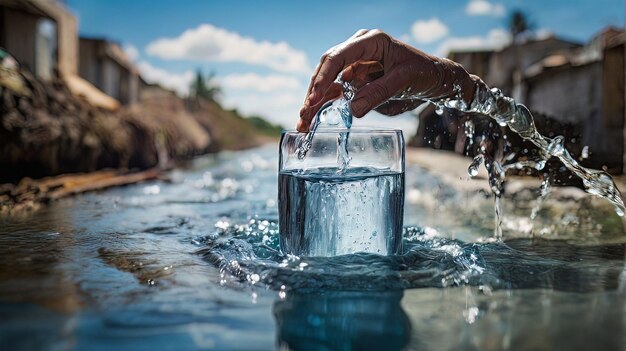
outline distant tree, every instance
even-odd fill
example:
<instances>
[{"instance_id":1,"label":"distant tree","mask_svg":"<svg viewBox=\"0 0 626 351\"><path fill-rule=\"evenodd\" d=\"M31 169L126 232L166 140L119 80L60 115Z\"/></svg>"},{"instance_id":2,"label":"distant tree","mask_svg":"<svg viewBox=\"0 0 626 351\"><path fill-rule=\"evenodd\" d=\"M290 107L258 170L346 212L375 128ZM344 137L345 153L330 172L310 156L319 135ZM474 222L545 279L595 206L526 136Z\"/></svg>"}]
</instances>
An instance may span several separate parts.
<instances>
[{"instance_id":1,"label":"distant tree","mask_svg":"<svg viewBox=\"0 0 626 351\"><path fill-rule=\"evenodd\" d=\"M512 11L507 20L507 25L511 34L514 43L520 41L524 34L533 30L535 26L530 21L528 15L521 10L517 9Z\"/></svg>"},{"instance_id":2,"label":"distant tree","mask_svg":"<svg viewBox=\"0 0 626 351\"><path fill-rule=\"evenodd\" d=\"M196 72L196 76L190 87L190 96L195 99L202 99L212 101L214 101L221 92L221 88L214 82L215 73L211 72L205 80L202 72L199 68Z\"/></svg>"},{"instance_id":3,"label":"distant tree","mask_svg":"<svg viewBox=\"0 0 626 351\"><path fill-rule=\"evenodd\" d=\"M247 118L247 121L252 124L255 128L257 132L267 135L272 136L280 136L282 130L283 130L282 126L270 123L262 117L253 115Z\"/></svg>"}]
</instances>

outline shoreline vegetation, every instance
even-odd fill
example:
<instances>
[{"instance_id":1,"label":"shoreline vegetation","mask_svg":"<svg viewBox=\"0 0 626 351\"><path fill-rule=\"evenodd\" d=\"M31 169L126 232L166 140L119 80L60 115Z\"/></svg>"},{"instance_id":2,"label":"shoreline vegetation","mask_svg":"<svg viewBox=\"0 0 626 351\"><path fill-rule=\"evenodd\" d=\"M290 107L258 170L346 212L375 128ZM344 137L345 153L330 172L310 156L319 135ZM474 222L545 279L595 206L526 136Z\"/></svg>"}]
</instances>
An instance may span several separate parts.
<instances>
[{"instance_id":1,"label":"shoreline vegetation","mask_svg":"<svg viewBox=\"0 0 626 351\"><path fill-rule=\"evenodd\" d=\"M71 92L65 81L58 77L48 82L35 77L27 70L4 71L0 75L0 181L0 214L38 208L43 203L72 194L156 178L166 169L197 156L227 150L239 150L255 147L278 138L281 129L259 117L245 118L235 110L225 110L216 101L196 95L190 98L182 98L170 91L155 85L143 86L138 103L110 110L93 106L86 99Z\"/></svg>"}]
</instances>

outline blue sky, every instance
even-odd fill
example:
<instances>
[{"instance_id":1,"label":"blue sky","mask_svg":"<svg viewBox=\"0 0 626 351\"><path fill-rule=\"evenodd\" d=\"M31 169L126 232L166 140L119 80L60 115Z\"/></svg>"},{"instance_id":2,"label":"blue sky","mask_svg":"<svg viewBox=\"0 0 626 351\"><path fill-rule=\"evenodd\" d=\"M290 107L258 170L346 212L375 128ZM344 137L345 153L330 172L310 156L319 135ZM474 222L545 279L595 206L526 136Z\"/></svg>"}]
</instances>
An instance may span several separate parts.
<instances>
[{"instance_id":1,"label":"blue sky","mask_svg":"<svg viewBox=\"0 0 626 351\"><path fill-rule=\"evenodd\" d=\"M447 48L496 47L506 44L506 14L514 8L527 12L540 34L554 33L558 36L584 42L607 25L624 26L624 0L542 0L513 1L481 0L395 1L376 2L360 1L236 1L68 0L66 5L78 15L80 35L109 38L123 44L147 80L159 82L184 93L195 70L214 71L224 91L221 102L229 107L235 107L247 114L260 114L287 127L294 125L309 77L320 55L330 47L342 41L361 28L379 28L425 51L444 55Z\"/></svg>"}]
</instances>

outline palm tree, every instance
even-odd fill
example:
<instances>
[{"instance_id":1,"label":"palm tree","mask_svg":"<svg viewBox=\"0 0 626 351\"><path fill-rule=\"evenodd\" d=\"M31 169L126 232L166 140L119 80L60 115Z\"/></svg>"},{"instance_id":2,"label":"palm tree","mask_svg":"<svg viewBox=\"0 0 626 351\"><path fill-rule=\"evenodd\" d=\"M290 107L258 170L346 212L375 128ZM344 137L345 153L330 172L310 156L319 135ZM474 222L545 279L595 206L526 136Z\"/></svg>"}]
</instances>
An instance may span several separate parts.
<instances>
[{"instance_id":1,"label":"palm tree","mask_svg":"<svg viewBox=\"0 0 626 351\"><path fill-rule=\"evenodd\" d=\"M518 42L522 38L524 34L533 30L534 28L534 24L530 22L528 15L522 11L516 8L510 15L507 21L507 25L512 36L513 42Z\"/></svg>"},{"instance_id":2,"label":"palm tree","mask_svg":"<svg viewBox=\"0 0 626 351\"><path fill-rule=\"evenodd\" d=\"M202 99L211 101L215 101L216 97L221 93L221 88L214 83L215 72L211 72L205 80L202 72L199 68L196 72L196 77L191 84L190 89L190 96L195 99Z\"/></svg>"}]
</instances>

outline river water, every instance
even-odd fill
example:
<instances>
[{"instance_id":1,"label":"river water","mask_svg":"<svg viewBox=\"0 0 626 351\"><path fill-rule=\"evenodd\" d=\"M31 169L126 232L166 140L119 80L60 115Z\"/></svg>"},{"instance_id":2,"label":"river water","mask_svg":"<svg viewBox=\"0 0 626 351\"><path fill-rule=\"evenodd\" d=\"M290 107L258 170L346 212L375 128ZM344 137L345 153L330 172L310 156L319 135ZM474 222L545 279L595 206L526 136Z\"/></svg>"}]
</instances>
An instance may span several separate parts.
<instances>
[{"instance_id":1,"label":"river water","mask_svg":"<svg viewBox=\"0 0 626 351\"><path fill-rule=\"evenodd\" d=\"M171 172L169 181L157 181L63 199L36 213L0 219L0 350L43 349L202 349L261 350L284 348L303 350L345 349L514 350L559 349L623 349L626 341L625 300L625 241L622 222L608 203L585 196L547 200L534 220L529 220L538 189L519 191L504 198L503 243L493 241L493 202L488 193L450 188L441 178L419 167L407 165L403 255L387 257L364 253L327 258L304 258L282 255L278 246L277 169L277 145L269 145L259 149L209 156L196 160L190 168Z\"/></svg>"}]
</instances>

